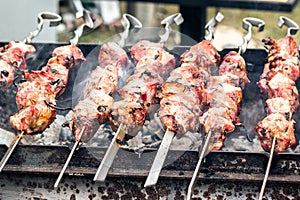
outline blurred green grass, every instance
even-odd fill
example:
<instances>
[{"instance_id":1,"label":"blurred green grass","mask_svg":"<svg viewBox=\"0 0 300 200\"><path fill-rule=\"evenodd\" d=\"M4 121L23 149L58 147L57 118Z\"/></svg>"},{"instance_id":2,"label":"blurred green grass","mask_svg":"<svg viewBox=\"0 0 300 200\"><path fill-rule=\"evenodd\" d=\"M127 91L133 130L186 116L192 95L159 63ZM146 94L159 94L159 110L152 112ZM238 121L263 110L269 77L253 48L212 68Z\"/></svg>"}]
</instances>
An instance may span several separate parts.
<instances>
[{"instance_id":1,"label":"blurred green grass","mask_svg":"<svg viewBox=\"0 0 300 200\"><path fill-rule=\"evenodd\" d=\"M207 21L215 15L217 11L220 11L225 17L221 24L221 25L230 27L235 29L240 32L245 33L242 27L242 19L246 17L253 17L261 19L265 21L265 28L263 32L259 32L254 29L253 32L253 40L260 41L264 38L270 37L276 39L286 36L287 27L280 28L276 25L280 16L285 16L293 20L300 25L300 18L297 13L300 13L300 0L295 6L292 12L284 12L272 11L260 10L223 8L207 7ZM106 26L106 29L96 29L84 34L79 41L81 43L93 43L100 44L114 35L122 31L122 28L109 28L108 30ZM164 4L160 4L164 12L159 15L161 19L158 19L158 21L171 14L175 13L179 11L178 5ZM64 41L68 40L71 36L67 33L61 33L58 37L60 41ZM299 44L300 41L300 30L294 37ZM124 11L124 5L122 2L122 11Z\"/></svg>"},{"instance_id":2,"label":"blurred green grass","mask_svg":"<svg viewBox=\"0 0 300 200\"><path fill-rule=\"evenodd\" d=\"M223 25L229 26L239 30L243 31L242 26L242 19L246 17L253 17L261 19L265 21L265 28L263 32L258 33L257 30L253 30L253 37L260 40L263 38L272 37L270 38L278 39L285 36L287 30L286 26L281 28L278 27L277 23L280 16L284 16L289 18L296 22L296 23L300 25L300 18L298 13L300 12L300 2L297 2L292 12L281 12L275 11L277 12L262 10L258 10L238 9L220 8L219 11L225 16L223 21L220 23ZM216 12L216 8L208 8L207 20L214 16ZM294 37L297 42L300 42L300 30Z\"/></svg>"}]
</instances>

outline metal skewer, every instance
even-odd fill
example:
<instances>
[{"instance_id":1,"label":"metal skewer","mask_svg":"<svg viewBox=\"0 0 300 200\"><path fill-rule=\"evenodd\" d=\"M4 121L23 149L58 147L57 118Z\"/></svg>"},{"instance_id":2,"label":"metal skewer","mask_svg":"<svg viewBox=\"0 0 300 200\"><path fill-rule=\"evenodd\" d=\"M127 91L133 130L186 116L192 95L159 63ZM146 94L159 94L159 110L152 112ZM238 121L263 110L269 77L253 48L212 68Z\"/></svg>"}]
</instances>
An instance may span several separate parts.
<instances>
[{"instance_id":1,"label":"metal skewer","mask_svg":"<svg viewBox=\"0 0 300 200\"><path fill-rule=\"evenodd\" d=\"M144 185L146 187L154 185L157 183L160 173L167 155L173 139L176 133L169 130L166 130L166 131L163 138L152 165ZM161 21L161 25L165 25L165 33L159 37L161 38L160 43L165 43L169 37L170 33L172 30L171 25L175 23L176 25L180 25L184 20L181 14L177 13L167 17Z\"/></svg>"},{"instance_id":2,"label":"metal skewer","mask_svg":"<svg viewBox=\"0 0 300 200\"><path fill-rule=\"evenodd\" d=\"M200 152L199 160L198 161L191 180L188 188L187 199L188 200L190 200L192 195L192 191L199 171L202 163L204 159L211 151L213 149L214 139L212 136L212 131L209 131L204 141L204 144L201 149Z\"/></svg>"},{"instance_id":3,"label":"metal skewer","mask_svg":"<svg viewBox=\"0 0 300 200\"><path fill-rule=\"evenodd\" d=\"M55 13L47 12L42 12L38 14L38 24L37 29L31 32L30 33L23 41L25 43L30 43L32 40L34 38L40 33L43 27L44 21L47 20L49 21L49 25L50 27L57 26L59 25L62 19L63 18L59 15Z\"/></svg>"},{"instance_id":4,"label":"metal skewer","mask_svg":"<svg viewBox=\"0 0 300 200\"><path fill-rule=\"evenodd\" d=\"M155 185L157 182L162 168L167 155L171 144L173 139L175 135L175 133L171 131L167 130L165 133L163 138L153 162L150 170L148 176L144 185L144 187L147 187Z\"/></svg>"},{"instance_id":5,"label":"metal skewer","mask_svg":"<svg viewBox=\"0 0 300 200\"><path fill-rule=\"evenodd\" d=\"M54 13L48 12L42 12L38 14L38 26L36 30L31 32L30 33L23 41L25 43L30 43L34 37L36 37L41 31L43 27L44 21L47 20L49 21L49 26L58 26L62 18L61 17L61 16ZM0 172L1 172L11 155L18 144L22 138L24 134L24 131L22 131L18 133L12 141L7 151L1 160L0 165Z\"/></svg>"},{"instance_id":6,"label":"metal skewer","mask_svg":"<svg viewBox=\"0 0 300 200\"><path fill-rule=\"evenodd\" d=\"M11 143L11 144L3 157L0 163L0 172L1 172L7 162L14 150L17 145L23 136L24 132L23 130L22 132L21 132L15 137Z\"/></svg>"},{"instance_id":7,"label":"metal skewer","mask_svg":"<svg viewBox=\"0 0 300 200\"><path fill-rule=\"evenodd\" d=\"M82 2L79 0L73 0L73 3L76 11L76 18L78 19L83 18L84 22L84 23L77 27L75 31L74 32L74 36L70 41L71 44L76 45L77 45L78 42L80 37L81 37L84 31L84 28L87 27L91 29L94 28L94 24L89 11L83 7Z\"/></svg>"},{"instance_id":8,"label":"metal skewer","mask_svg":"<svg viewBox=\"0 0 300 200\"><path fill-rule=\"evenodd\" d=\"M80 143L81 138L85 130L85 128L84 126L81 130L78 140L76 140L67 159L61 171L60 172L60 173L54 185L54 188L57 188L59 183L60 183L61 180L63 175L65 172L72 157L75 151L79 145Z\"/></svg>"},{"instance_id":9,"label":"metal skewer","mask_svg":"<svg viewBox=\"0 0 300 200\"><path fill-rule=\"evenodd\" d=\"M111 166L114 160L121 145L120 143L123 141L126 134L123 127L125 125L121 124L120 124L117 131L108 148L105 155L102 160L100 165L95 175L93 180L96 181L105 181L106 177Z\"/></svg>"},{"instance_id":10,"label":"metal skewer","mask_svg":"<svg viewBox=\"0 0 300 200\"><path fill-rule=\"evenodd\" d=\"M266 185L270 170L272 162L274 152L277 138L276 135L274 138L273 136L272 145L270 151L268 162L266 170L260 192L259 196L259 200L262 200L264 193ZM286 35L287 36L295 35L299 29L299 27L297 23L296 23L292 20L286 17L282 16L279 17L278 25L281 29L283 25L286 25L288 27Z\"/></svg>"},{"instance_id":11,"label":"metal skewer","mask_svg":"<svg viewBox=\"0 0 300 200\"><path fill-rule=\"evenodd\" d=\"M266 170L263 181L263 184L262 184L259 196L259 200L262 200L264 192L266 185L270 170L272 162L274 152L276 143L276 139L278 138L274 137L273 136L272 145L270 151L268 162Z\"/></svg>"},{"instance_id":12,"label":"metal skewer","mask_svg":"<svg viewBox=\"0 0 300 200\"><path fill-rule=\"evenodd\" d=\"M171 144L175 134L174 132L167 130L165 133L155 158L153 162L149 173L145 183L144 186L146 187L155 185L157 182L162 168ZM212 31L214 31L214 26L219 22L223 20L224 16L220 13L218 13L215 17L211 19L206 27L208 29L209 33L208 39L209 38L213 38L213 34ZM170 28L170 24L166 24L166 29ZM176 17L172 17L177 21ZM170 32L169 30L168 33ZM162 39L164 38L163 36Z\"/></svg>"},{"instance_id":13,"label":"metal skewer","mask_svg":"<svg viewBox=\"0 0 300 200\"><path fill-rule=\"evenodd\" d=\"M98 169L94 178L94 181L105 181L108 172L119 149L121 145L116 141L123 141L123 140L125 136L125 132L123 129L123 125L121 124L118 129L116 134L109 147ZM178 13L170 16L169 16L163 20L162 20L161 24L165 24L165 32L161 37L161 38L160 42L164 43L167 39L169 36L171 29L170 25L174 23L178 25L182 23L183 21L182 17L180 13ZM122 37L121 44L125 44L122 38L125 36L127 37L128 36L128 32L124 32L121 36ZM136 27L139 28L139 24L135 22L138 26ZM168 142L171 143L172 139ZM173 138L174 134L173 134L172 138Z\"/></svg>"},{"instance_id":14,"label":"metal skewer","mask_svg":"<svg viewBox=\"0 0 300 200\"><path fill-rule=\"evenodd\" d=\"M210 130L207 134L204 140L204 144L201 149L199 158L190 183L188 188L187 199L188 200L190 200L192 195L192 191L200 169L202 163L205 157L210 153L213 148L214 143L214 139L212 131ZM249 42L252 36L252 27L253 25L258 27L261 32L264 28L265 23L261 20L256 18L244 18L243 21L243 28L247 31L247 35L243 37L243 42L238 51L239 54L243 54L246 50ZM212 38L214 37L209 37Z\"/></svg>"},{"instance_id":15,"label":"metal skewer","mask_svg":"<svg viewBox=\"0 0 300 200\"><path fill-rule=\"evenodd\" d=\"M117 154L119 149L120 149L121 143L124 139L126 133L124 130L125 126L121 123L118 128L113 139L112 140L100 164L95 175L93 180L96 181L105 181L106 178L109 170ZM118 35L120 35L120 39L118 43L120 46L124 46L127 38L128 38L131 27L134 32L136 32L142 28L142 24L138 19L133 16L129 14L124 14L122 20L122 25L124 26L124 30L123 32Z\"/></svg>"}]
</instances>

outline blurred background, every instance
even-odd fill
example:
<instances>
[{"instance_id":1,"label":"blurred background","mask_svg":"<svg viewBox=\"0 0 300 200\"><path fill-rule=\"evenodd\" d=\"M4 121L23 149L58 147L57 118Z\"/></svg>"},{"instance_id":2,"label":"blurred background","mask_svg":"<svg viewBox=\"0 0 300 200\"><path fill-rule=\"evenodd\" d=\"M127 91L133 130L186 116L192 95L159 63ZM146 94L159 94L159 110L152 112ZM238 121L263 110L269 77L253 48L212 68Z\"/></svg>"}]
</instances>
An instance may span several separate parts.
<instances>
[{"instance_id":1,"label":"blurred background","mask_svg":"<svg viewBox=\"0 0 300 200\"><path fill-rule=\"evenodd\" d=\"M266 24L264 32L258 32L257 29L253 29L253 38L249 46L256 48L263 48L261 41L264 38L271 37L275 39L285 36L286 32L286 27L280 29L277 25L279 16L285 16L290 18L299 24L300 18L296 16L300 11L300 3L296 0L276 0L278 1L262 0L266 2L278 2L282 3L287 2L294 2L290 11L285 11L285 9L275 8L272 11L272 6L266 9L262 9L257 6L252 5L247 8L242 9L235 6L230 6L227 8L215 6L205 6L198 10L194 7L187 20L193 20L193 14L195 16L190 33L192 34L203 31L203 23L208 21L211 18L219 11L225 16L224 20L216 27L214 45L220 50L227 47L236 47L242 43L242 37L247 33L242 27L242 19L246 17L255 17L264 20ZM44 11L54 12L61 15L63 19L61 25L49 28L46 24L39 36L32 41L35 42L68 42L72 36L74 28L83 22L75 18L75 11L71 0L64 1L52 0L48 1L32 0L12 0L8 1L1 1L0 5L2 9L0 16L0 21L2 25L0 32L0 41L21 40L28 35L28 33L36 28L37 22L37 13ZM156 3L160 1L154 0L155 3L147 3L140 1L115 1L115 5L103 5L107 2L111 3L114 1L85 0L81 2L85 8L91 11L96 28L88 31L80 38L79 43L101 43L114 35L123 31L120 20L123 13L129 13L135 16L142 22L144 27L161 27L160 21L169 15L183 11L179 4L172 4ZM203 37L197 35L193 38L199 42ZM295 35L296 41L300 41L300 32ZM175 31L183 32L181 28L174 26ZM256 1L244 0L246 2L254 2ZM177 2L175 1L161 1L164 2ZM198 19L202 16L202 19Z\"/></svg>"}]
</instances>

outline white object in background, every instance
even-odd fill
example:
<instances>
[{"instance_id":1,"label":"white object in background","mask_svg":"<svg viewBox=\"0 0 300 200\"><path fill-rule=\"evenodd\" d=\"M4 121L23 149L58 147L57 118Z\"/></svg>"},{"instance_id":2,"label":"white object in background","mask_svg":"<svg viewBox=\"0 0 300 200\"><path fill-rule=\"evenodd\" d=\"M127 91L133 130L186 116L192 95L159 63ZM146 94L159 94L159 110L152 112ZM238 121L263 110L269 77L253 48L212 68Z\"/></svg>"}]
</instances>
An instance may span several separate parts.
<instances>
[{"instance_id":1,"label":"white object in background","mask_svg":"<svg viewBox=\"0 0 300 200\"><path fill-rule=\"evenodd\" d=\"M0 22L1 26L0 33L0 40L5 42L13 40L20 41L27 37L29 33L37 28L37 17L40 12L49 12L58 13L58 5L59 1L55 0L48 1L34 0L10 0L8 1L0 1L1 12L0 13ZM56 27L49 27L46 21L43 27L43 29L37 37L33 39L33 42L57 42L56 33Z\"/></svg>"},{"instance_id":2,"label":"white object in background","mask_svg":"<svg viewBox=\"0 0 300 200\"><path fill-rule=\"evenodd\" d=\"M113 23L113 22L121 17L119 1L95 1L96 6L98 9L101 15L104 24L109 24Z\"/></svg>"}]
</instances>

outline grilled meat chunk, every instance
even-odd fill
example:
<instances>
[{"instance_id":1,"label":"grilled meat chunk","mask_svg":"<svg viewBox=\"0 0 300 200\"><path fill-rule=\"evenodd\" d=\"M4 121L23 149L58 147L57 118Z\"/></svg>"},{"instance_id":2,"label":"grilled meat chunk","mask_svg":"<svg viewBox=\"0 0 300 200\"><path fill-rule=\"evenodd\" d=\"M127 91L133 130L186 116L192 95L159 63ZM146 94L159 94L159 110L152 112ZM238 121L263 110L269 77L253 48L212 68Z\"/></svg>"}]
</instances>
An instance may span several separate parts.
<instances>
[{"instance_id":1,"label":"grilled meat chunk","mask_svg":"<svg viewBox=\"0 0 300 200\"><path fill-rule=\"evenodd\" d=\"M247 76L246 66L245 61L238 53L234 51L231 51L225 55L221 64L219 68L219 74L220 76L225 75L230 77L233 75L237 76L238 77L238 81L239 87L244 88L246 84L250 82L250 81Z\"/></svg>"},{"instance_id":2,"label":"grilled meat chunk","mask_svg":"<svg viewBox=\"0 0 300 200\"><path fill-rule=\"evenodd\" d=\"M34 46L25 44L26 43L10 41L6 46L0 48L0 90L5 90L9 87L10 87L13 82L15 73L19 70L22 70L26 68L26 59L36 51Z\"/></svg>"},{"instance_id":3,"label":"grilled meat chunk","mask_svg":"<svg viewBox=\"0 0 300 200\"><path fill-rule=\"evenodd\" d=\"M54 120L56 115L56 110L42 102L32 105L28 106L22 109L17 113L14 115L10 117L10 123L12 127L19 131L24 131L25 134L34 134L43 132Z\"/></svg>"},{"instance_id":4,"label":"grilled meat chunk","mask_svg":"<svg viewBox=\"0 0 300 200\"><path fill-rule=\"evenodd\" d=\"M230 110L228 108L224 107L212 107L207 110L199 119L199 121L203 128L205 133L209 133L209 131L212 131L214 139L214 144L213 148L214 150L218 150L222 148L224 146L224 142L226 138L226 134L233 132L235 130L235 126L232 122L236 119L232 119Z\"/></svg>"},{"instance_id":5,"label":"grilled meat chunk","mask_svg":"<svg viewBox=\"0 0 300 200\"><path fill-rule=\"evenodd\" d=\"M191 63L195 64L200 68L202 68L206 70L209 74L213 74L216 73L217 69L216 65L219 63L221 58L217 50L209 41L204 40L199 43L193 46L187 51L180 56L180 63Z\"/></svg>"},{"instance_id":6,"label":"grilled meat chunk","mask_svg":"<svg viewBox=\"0 0 300 200\"><path fill-rule=\"evenodd\" d=\"M293 120L287 120L285 116L279 113L274 113L270 114L257 124L255 130L258 134L258 136L260 140L262 148L266 151L270 151L272 145L272 141L275 136L276 138L275 152L282 152L284 151L291 146L296 144L296 139L294 133L294 127L295 121Z\"/></svg>"},{"instance_id":7,"label":"grilled meat chunk","mask_svg":"<svg viewBox=\"0 0 300 200\"><path fill-rule=\"evenodd\" d=\"M111 126L114 131L118 131L117 130L121 123L125 126L125 131L127 136L132 137L136 135L141 129L143 125L145 120L148 115L142 104L138 102L133 102L122 100L120 101L114 102L114 103L109 112L109 121Z\"/></svg>"}]
</instances>

